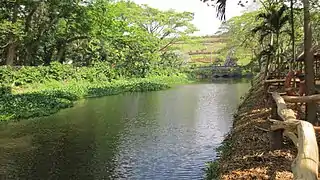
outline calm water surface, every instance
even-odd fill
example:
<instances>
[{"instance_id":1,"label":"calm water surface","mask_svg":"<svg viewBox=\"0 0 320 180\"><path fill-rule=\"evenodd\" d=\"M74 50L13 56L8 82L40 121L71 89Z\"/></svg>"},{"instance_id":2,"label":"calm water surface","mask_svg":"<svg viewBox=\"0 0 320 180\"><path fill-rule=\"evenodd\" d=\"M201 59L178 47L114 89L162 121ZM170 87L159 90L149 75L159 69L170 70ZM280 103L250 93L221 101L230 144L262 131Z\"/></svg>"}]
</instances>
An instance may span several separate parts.
<instances>
[{"instance_id":1,"label":"calm water surface","mask_svg":"<svg viewBox=\"0 0 320 180\"><path fill-rule=\"evenodd\" d=\"M249 88L249 82L223 81L217 82L193 84L180 86L164 91L140 93L134 93L84 100L80 101L74 108L63 110L53 116L0 124L0 169L1 179L30 179L34 180L61 179L75 179L79 180L106 179L203 179L205 162L215 159L216 155L215 151L232 125L232 115L235 111L241 97Z\"/></svg>"}]
</instances>

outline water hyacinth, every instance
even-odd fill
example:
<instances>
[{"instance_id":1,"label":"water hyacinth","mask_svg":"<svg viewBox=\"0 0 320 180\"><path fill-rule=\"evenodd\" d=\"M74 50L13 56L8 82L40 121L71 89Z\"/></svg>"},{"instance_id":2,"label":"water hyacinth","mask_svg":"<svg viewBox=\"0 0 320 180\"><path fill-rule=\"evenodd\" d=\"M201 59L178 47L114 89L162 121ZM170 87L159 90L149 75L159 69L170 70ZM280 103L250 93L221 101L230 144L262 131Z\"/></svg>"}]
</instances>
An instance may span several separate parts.
<instances>
[{"instance_id":1,"label":"water hyacinth","mask_svg":"<svg viewBox=\"0 0 320 180\"><path fill-rule=\"evenodd\" d=\"M29 118L33 117L46 116L57 112L61 109L74 106L74 102L82 98L95 97L114 95L127 92L136 92L153 91L166 89L174 84L187 82L187 76L181 75L176 76L159 76L144 78L125 80L114 80L110 82L106 81L95 82L91 82L84 80L79 81L77 80L72 80L67 83L62 81L47 81L46 83L34 84L30 84L31 88L25 87L23 91L15 90L11 93L4 93L0 97L0 120L21 119Z\"/></svg>"}]
</instances>

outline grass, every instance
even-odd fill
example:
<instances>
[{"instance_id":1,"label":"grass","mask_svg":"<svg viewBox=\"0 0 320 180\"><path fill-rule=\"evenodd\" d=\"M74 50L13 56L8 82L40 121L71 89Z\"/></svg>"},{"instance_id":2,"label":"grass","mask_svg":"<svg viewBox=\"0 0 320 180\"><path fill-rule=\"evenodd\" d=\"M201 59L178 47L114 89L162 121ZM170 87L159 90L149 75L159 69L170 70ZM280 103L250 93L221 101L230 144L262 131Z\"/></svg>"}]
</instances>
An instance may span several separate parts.
<instances>
[{"instance_id":1,"label":"grass","mask_svg":"<svg viewBox=\"0 0 320 180\"><path fill-rule=\"evenodd\" d=\"M177 44L173 45L173 47L177 47L179 49L183 52L187 53L191 51L198 51L202 50L211 51L217 52L220 49L225 47L226 45L224 38L222 38L218 36L213 36L211 37L194 37L190 40L185 42L178 42Z\"/></svg>"},{"instance_id":2,"label":"grass","mask_svg":"<svg viewBox=\"0 0 320 180\"><path fill-rule=\"evenodd\" d=\"M222 143L216 150L218 159L214 161L208 162L205 164L207 165L206 168L205 173L206 171L206 179L210 180L215 179L219 179L220 173L220 169L219 158L225 158L231 155L232 151L232 147L231 149L233 143L232 141L228 136L230 137L230 135L227 136L227 137Z\"/></svg>"}]
</instances>

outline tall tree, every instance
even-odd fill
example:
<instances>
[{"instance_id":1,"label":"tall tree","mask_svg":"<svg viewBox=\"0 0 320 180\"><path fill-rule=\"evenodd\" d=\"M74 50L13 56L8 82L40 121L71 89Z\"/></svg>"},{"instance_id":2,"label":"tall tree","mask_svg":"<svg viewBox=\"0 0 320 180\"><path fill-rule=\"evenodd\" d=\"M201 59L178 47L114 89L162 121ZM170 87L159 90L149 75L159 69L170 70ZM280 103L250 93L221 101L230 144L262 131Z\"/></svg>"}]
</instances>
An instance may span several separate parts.
<instances>
[{"instance_id":1,"label":"tall tree","mask_svg":"<svg viewBox=\"0 0 320 180\"><path fill-rule=\"evenodd\" d=\"M304 10L304 58L305 64L306 84L307 90L306 94L309 95L313 95L315 92L315 85L314 64L314 57L312 49L312 35L311 24L309 8L310 8L309 0L303 0ZM314 103L307 103L306 109L307 113L306 117L309 122L315 124L317 120L316 119L316 104Z\"/></svg>"},{"instance_id":2,"label":"tall tree","mask_svg":"<svg viewBox=\"0 0 320 180\"><path fill-rule=\"evenodd\" d=\"M128 11L124 12L123 16L128 19L133 23L134 23L147 32L151 35L159 39L160 41L160 51L167 51L171 45L180 40L188 38L188 36L194 32L198 30L191 22L194 18L194 14L190 12L177 12L171 9L165 11L161 11L155 8L150 7L147 5L138 5L129 2L125 2L128 8Z\"/></svg>"},{"instance_id":3,"label":"tall tree","mask_svg":"<svg viewBox=\"0 0 320 180\"><path fill-rule=\"evenodd\" d=\"M283 4L279 7L280 4L276 3L277 4L272 4L263 8L265 8L265 12L259 13L257 17L258 18L263 19L262 23L258 26L253 29L254 34L255 33L260 32L261 40L260 38L261 43L265 37L269 36L270 38L270 44L271 49L274 49L276 54L276 62L278 69L278 73L280 73L280 45L279 41L281 32L282 33L286 31L283 31L284 27L288 21L289 17L287 13L286 15L287 6ZM268 71L269 62L271 54L269 54L265 69L265 76ZM275 44L273 39L273 38L275 34L276 39ZM269 51L272 52L274 51Z\"/></svg>"}]
</instances>

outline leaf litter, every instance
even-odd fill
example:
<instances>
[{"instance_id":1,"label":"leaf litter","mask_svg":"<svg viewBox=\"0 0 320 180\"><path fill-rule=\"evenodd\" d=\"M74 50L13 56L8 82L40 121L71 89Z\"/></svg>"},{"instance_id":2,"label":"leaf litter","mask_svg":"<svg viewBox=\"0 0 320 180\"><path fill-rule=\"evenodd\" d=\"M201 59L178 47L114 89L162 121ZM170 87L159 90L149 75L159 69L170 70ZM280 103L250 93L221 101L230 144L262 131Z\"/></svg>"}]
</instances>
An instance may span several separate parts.
<instances>
[{"instance_id":1,"label":"leaf litter","mask_svg":"<svg viewBox=\"0 0 320 180\"><path fill-rule=\"evenodd\" d=\"M218 162L220 179L227 180L233 179L242 180L251 180L249 179L260 180L274 179L277 180L289 180L293 179L293 175L291 171L291 164L297 154L297 150L291 140L285 137L284 140L284 145L282 149L271 151L270 148L270 136L268 131L270 128L271 123L267 120L271 112L271 108L265 106L263 88L262 81L257 82L259 83L254 84L240 106L239 106L237 114L235 114L235 118L232 130L226 138L224 142L228 142L232 144L227 147L229 148L228 153L222 152Z\"/></svg>"}]
</instances>

